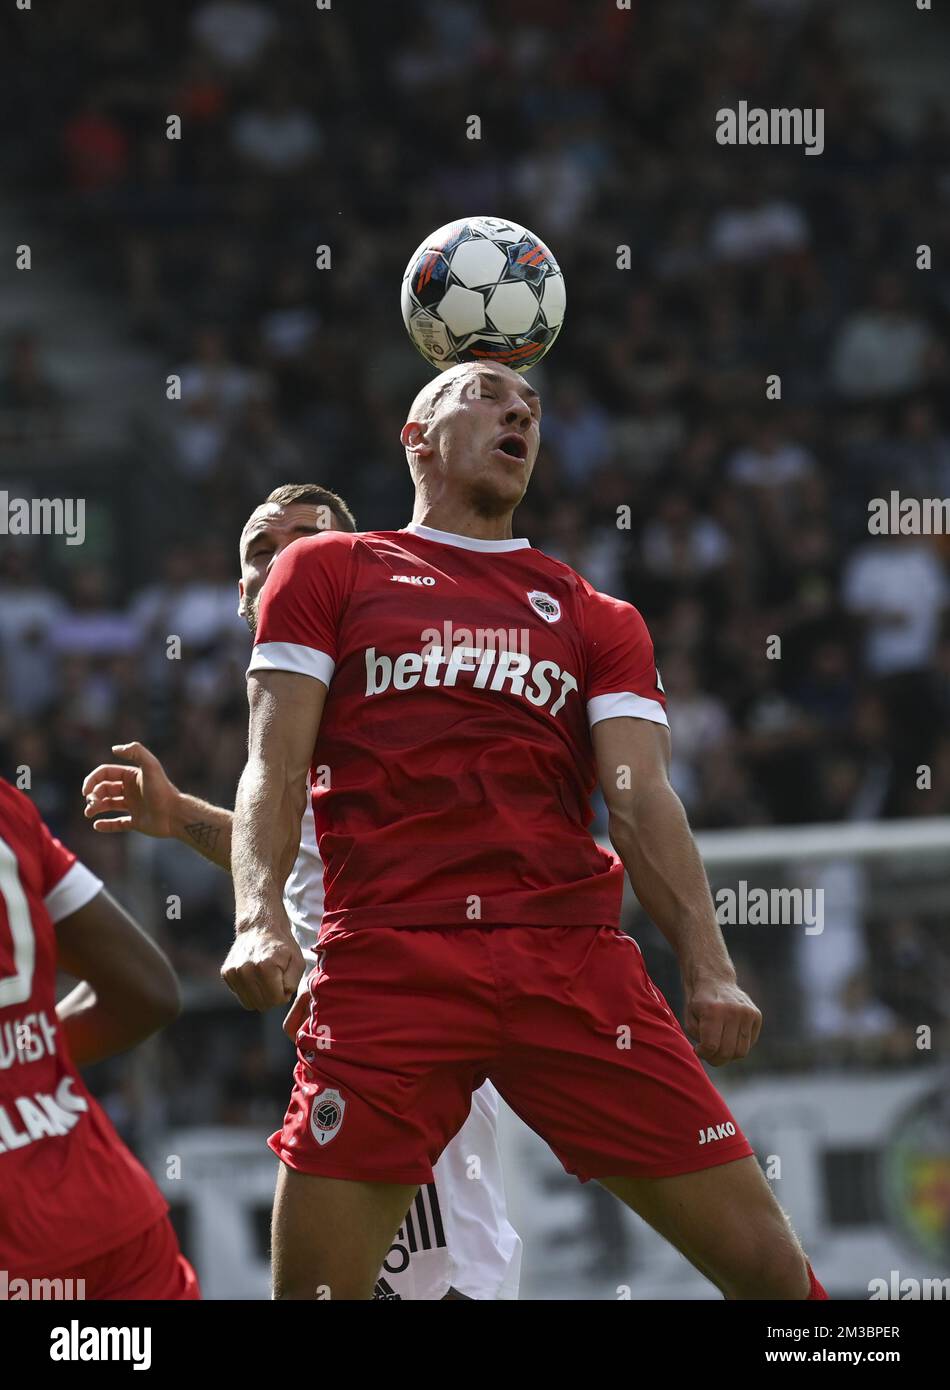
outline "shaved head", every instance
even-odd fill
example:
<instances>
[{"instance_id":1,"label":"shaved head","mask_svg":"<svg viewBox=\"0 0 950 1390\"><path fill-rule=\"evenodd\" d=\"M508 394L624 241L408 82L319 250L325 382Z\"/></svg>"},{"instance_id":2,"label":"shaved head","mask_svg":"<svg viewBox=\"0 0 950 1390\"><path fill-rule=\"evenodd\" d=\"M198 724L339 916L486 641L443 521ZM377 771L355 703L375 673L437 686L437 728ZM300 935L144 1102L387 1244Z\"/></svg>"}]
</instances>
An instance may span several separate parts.
<instances>
[{"instance_id":1,"label":"shaved head","mask_svg":"<svg viewBox=\"0 0 950 1390\"><path fill-rule=\"evenodd\" d=\"M506 379L527 399L539 401L539 394L521 375L509 367L493 363L466 362L454 365L442 371L422 387L413 400L406 418L406 422L428 423L432 418L440 401L449 393L464 393L467 389L473 396L477 395L481 377L501 381Z\"/></svg>"},{"instance_id":2,"label":"shaved head","mask_svg":"<svg viewBox=\"0 0 950 1390\"><path fill-rule=\"evenodd\" d=\"M407 415L407 421L429 421L438 402L453 383L454 376L459 374L469 364L461 364L441 373L425 384L420 390L412 402Z\"/></svg>"},{"instance_id":3,"label":"shaved head","mask_svg":"<svg viewBox=\"0 0 950 1390\"><path fill-rule=\"evenodd\" d=\"M482 525L485 521L510 527L511 512L521 499L528 484L540 442L540 395L516 370L491 360L456 364L431 379L415 396L400 436L417 492L414 520L436 514L451 517L455 526Z\"/></svg>"}]
</instances>

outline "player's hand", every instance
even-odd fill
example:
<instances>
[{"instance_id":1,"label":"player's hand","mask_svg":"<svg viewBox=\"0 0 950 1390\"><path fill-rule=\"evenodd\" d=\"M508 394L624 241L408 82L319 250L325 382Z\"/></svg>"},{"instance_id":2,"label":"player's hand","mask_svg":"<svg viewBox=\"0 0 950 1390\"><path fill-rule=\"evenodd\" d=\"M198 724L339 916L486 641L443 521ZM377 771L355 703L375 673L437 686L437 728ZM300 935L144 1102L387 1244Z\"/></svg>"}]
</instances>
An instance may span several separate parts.
<instances>
[{"instance_id":1,"label":"player's hand","mask_svg":"<svg viewBox=\"0 0 950 1390\"><path fill-rule=\"evenodd\" d=\"M294 1000L305 965L303 955L289 931L285 933L266 923L241 927L221 969L221 977L245 1009L262 1011Z\"/></svg>"},{"instance_id":2,"label":"player's hand","mask_svg":"<svg viewBox=\"0 0 950 1390\"><path fill-rule=\"evenodd\" d=\"M81 788L86 799L84 817L94 820L94 830L105 833L114 833L133 829L154 837L165 838L173 836L173 812L179 793L168 777L159 759L140 743L112 746L113 753L128 760L132 765L102 764L87 775ZM109 819L94 819L105 816Z\"/></svg>"},{"instance_id":3,"label":"player's hand","mask_svg":"<svg viewBox=\"0 0 950 1390\"><path fill-rule=\"evenodd\" d=\"M749 997L732 979L704 979L686 987L685 1030L696 1042L693 1049L701 1059L716 1067L745 1057L757 1040L762 1024L762 1014Z\"/></svg>"}]
</instances>

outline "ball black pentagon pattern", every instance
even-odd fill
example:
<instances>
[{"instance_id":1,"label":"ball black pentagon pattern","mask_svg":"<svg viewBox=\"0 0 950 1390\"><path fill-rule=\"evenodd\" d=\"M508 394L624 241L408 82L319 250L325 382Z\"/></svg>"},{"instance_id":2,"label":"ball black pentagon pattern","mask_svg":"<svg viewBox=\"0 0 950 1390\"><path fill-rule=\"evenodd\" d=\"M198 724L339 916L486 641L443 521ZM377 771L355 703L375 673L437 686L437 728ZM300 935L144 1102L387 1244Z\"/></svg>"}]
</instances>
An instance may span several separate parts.
<instances>
[{"instance_id":1,"label":"ball black pentagon pattern","mask_svg":"<svg viewBox=\"0 0 950 1390\"><path fill-rule=\"evenodd\" d=\"M418 260L412 283L412 291L419 304L426 308L434 308L443 297L449 285L451 275L449 265L442 253L432 249Z\"/></svg>"},{"instance_id":2,"label":"ball black pentagon pattern","mask_svg":"<svg viewBox=\"0 0 950 1390\"><path fill-rule=\"evenodd\" d=\"M541 319L532 330L531 335L532 339L546 348L552 343L557 335L558 330L549 328Z\"/></svg>"},{"instance_id":3,"label":"ball black pentagon pattern","mask_svg":"<svg viewBox=\"0 0 950 1390\"><path fill-rule=\"evenodd\" d=\"M513 279L522 279L534 285L540 285L546 275L549 262L547 249L531 237L514 245L507 245L505 249L508 264L506 274Z\"/></svg>"},{"instance_id":4,"label":"ball black pentagon pattern","mask_svg":"<svg viewBox=\"0 0 950 1390\"><path fill-rule=\"evenodd\" d=\"M414 345L431 364L441 369L462 361L495 360L526 370L540 359L555 340L564 317L565 299L563 277L550 250L523 226L503 219L476 217L445 224L423 242L409 261L403 279L401 301L404 321Z\"/></svg>"}]
</instances>

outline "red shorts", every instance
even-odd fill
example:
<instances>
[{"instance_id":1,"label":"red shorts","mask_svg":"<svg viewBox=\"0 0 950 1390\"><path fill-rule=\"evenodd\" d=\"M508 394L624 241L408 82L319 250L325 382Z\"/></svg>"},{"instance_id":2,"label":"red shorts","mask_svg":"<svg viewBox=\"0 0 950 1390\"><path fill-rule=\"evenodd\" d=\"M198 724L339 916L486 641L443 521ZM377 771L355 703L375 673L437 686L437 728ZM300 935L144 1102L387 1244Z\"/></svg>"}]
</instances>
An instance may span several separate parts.
<instances>
[{"instance_id":1,"label":"red shorts","mask_svg":"<svg viewBox=\"0 0 950 1390\"><path fill-rule=\"evenodd\" d=\"M167 1215L127 1243L59 1272L58 1276L85 1280L85 1300L145 1300L176 1301L199 1300L201 1296L198 1280L192 1267L181 1253L174 1229Z\"/></svg>"},{"instance_id":2,"label":"red shorts","mask_svg":"<svg viewBox=\"0 0 950 1390\"><path fill-rule=\"evenodd\" d=\"M566 1170L581 1179L628 1176L649 1178L687 1174L753 1153L660 992L652 985L634 939L613 928L478 926L461 928L330 928L318 941L318 964L310 978L311 1012L297 1036L296 1080L282 1130L268 1141L285 1164L301 1172L342 1179L414 1184L432 1182L432 1165L469 1115L472 1094L488 1077L512 1109L547 1142Z\"/></svg>"}]
</instances>

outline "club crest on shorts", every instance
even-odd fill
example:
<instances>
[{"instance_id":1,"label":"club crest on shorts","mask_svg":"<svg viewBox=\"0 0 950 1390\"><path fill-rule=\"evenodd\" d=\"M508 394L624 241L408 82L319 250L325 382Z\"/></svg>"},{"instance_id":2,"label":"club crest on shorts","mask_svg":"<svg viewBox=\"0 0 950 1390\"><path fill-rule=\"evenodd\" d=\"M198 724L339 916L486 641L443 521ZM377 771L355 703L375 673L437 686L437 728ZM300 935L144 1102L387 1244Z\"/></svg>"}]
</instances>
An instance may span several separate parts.
<instances>
[{"instance_id":1,"label":"club crest on shorts","mask_svg":"<svg viewBox=\"0 0 950 1390\"><path fill-rule=\"evenodd\" d=\"M312 1100L310 1112L310 1130L318 1145L324 1146L334 1139L341 1128L347 1103L336 1089L325 1089Z\"/></svg>"},{"instance_id":2,"label":"club crest on shorts","mask_svg":"<svg viewBox=\"0 0 950 1390\"><path fill-rule=\"evenodd\" d=\"M561 610L559 602L546 593L539 591L529 591L527 595L530 604L545 621L552 623L558 621L561 615Z\"/></svg>"}]
</instances>

